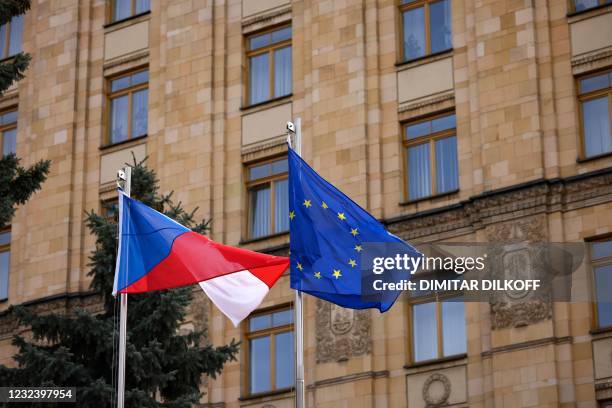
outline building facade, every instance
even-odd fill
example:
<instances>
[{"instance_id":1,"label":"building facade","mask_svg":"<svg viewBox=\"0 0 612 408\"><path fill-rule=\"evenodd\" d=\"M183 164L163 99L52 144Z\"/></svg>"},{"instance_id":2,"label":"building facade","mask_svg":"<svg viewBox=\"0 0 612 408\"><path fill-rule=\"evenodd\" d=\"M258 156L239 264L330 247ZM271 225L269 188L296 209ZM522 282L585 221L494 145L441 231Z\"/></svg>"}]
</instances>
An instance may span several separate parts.
<instances>
[{"instance_id":1,"label":"building facade","mask_svg":"<svg viewBox=\"0 0 612 408\"><path fill-rule=\"evenodd\" d=\"M156 170L163 190L212 221L212 239L268 253L287 254L289 242L285 132L285 121L301 117L304 158L324 177L385 223L389 230L412 243L449 241L466 242L593 242L588 269L574 278L593 300L573 303L545 301L527 306L437 302L427 298L399 303L387 313L348 310L305 296L305 329L307 404L312 407L612 407L612 191L612 4L606 0L339 0L335 1L241 0L39 0L25 16L0 29L0 54L7 59L22 48L33 55L27 76L0 99L0 132L3 152L15 151L26 165L43 158L52 160L51 174L40 192L18 210L10 228L0 232L0 311L21 302L42 310L67 310L77 305L96 308L88 289L88 257L95 244L84 223L85 212L115 198L115 171L134 156ZM203 407L292 407L293 294L284 275L252 317L236 328L198 292L187 328L205 327L213 344L242 339L239 361L228 364L220 378L204 381ZM0 362L11 365L13 324L0 315Z\"/></svg>"}]
</instances>

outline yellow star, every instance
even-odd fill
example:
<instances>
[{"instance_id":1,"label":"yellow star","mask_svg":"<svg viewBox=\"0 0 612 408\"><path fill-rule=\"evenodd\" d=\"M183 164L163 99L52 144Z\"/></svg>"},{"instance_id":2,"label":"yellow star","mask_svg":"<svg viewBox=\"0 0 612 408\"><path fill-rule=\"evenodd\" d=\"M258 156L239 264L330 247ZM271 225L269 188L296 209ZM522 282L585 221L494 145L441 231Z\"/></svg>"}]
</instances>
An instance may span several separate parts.
<instances>
[{"instance_id":1,"label":"yellow star","mask_svg":"<svg viewBox=\"0 0 612 408\"><path fill-rule=\"evenodd\" d=\"M338 213L338 218L341 220L346 220L345 214L343 213Z\"/></svg>"},{"instance_id":2,"label":"yellow star","mask_svg":"<svg viewBox=\"0 0 612 408\"><path fill-rule=\"evenodd\" d=\"M333 276L337 279L341 276L343 275L341 274L340 270L334 269L333 272Z\"/></svg>"},{"instance_id":3,"label":"yellow star","mask_svg":"<svg viewBox=\"0 0 612 408\"><path fill-rule=\"evenodd\" d=\"M293 220L295 217L295 213L294 211L290 211L289 216L290 220Z\"/></svg>"},{"instance_id":4,"label":"yellow star","mask_svg":"<svg viewBox=\"0 0 612 408\"><path fill-rule=\"evenodd\" d=\"M324 209L328 209L328 205L323 201L321 207Z\"/></svg>"},{"instance_id":5,"label":"yellow star","mask_svg":"<svg viewBox=\"0 0 612 408\"><path fill-rule=\"evenodd\" d=\"M349 262L348 262L351 267L355 267L356 265L356 261L352 259L350 259Z\"/></svg>"},{"instance_id":6,"label":"yellow star","mask_svg":"<svg viewBox=\"0 0 612 408\"><path fill-rule=\"evenodd\" d=\"M361 252L362 250L362 246L360 245L356 245L354 249L358 252Z\"/></svg>"},{"instance_id":7,"label":"yellow star","mask_svg":"<svg viewBox=\"0 0 612 408\"><path fill-rule=\"evenodd\" d=\"M321 272L318 272L318 271L314 273L314 277L317 279L321 279Z\"/></svg>"},{"instance_id":8,"label":"yellow star","mask_svg":"<svg viewBox=\"0 0 612 408\"><path fill-rule=\"evenodd\" d=\"M297 265L297 269L301 271L303 270L303 268L302 264L298 262Z\"/></svg>"},{"instance_id":9,"label":"yellow star","mask_svg":"<svg viewBox=\"0 0 612 408\"><path fill-rule=\"evenodd\" d=\"M354 236L358 235L358 229L356 228L351 228L351 234Z\"/></svg>"},{"instance_id":10,"label":"yellow star","mask_svg":"<svg viewBox=\"0 0 612 408\"><path fill-rule=\"evenodd\" d=\"M311 207L312 203L311 205L311 200L307 200L305 199L303 203L303 205L307 208Z\"/></svg>"}]
</instances>

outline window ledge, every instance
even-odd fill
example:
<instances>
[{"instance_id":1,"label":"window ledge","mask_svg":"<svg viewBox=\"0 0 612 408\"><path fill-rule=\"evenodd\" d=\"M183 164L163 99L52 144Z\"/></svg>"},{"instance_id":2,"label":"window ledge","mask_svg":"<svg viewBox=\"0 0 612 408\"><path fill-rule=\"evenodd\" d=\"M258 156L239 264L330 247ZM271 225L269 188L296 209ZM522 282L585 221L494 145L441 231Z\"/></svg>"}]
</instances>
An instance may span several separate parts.
<instances>
[{"instance_id":1,"label":"window ledge","mask_svg":"<svg viewBox=\"0 0 612 408\"><path fill-rule=\"evenodd\" d=\"M290 94L260 102L255 104L249 105L244 106L240 108L243 114L247 114L255 112L277 106L283 104L292 100L293 95L291 92Z\"/></svg>"},{"instance_id":2,"label":"window ledge","mask_svg":"<svg viewBox=\"0 0 612 408\"><path fill-rule=\"evenodd\" d=\"M116 143L103 145L99 147L99 151L112 151L125 149L126 147L130 147L133 145L138 145L149 136L146 133L145 135L140 136Z\"/></svg>"},{"instance_id":3,"label":"window ledge","mask_svg":"<svg viewBox=\"0 0 612 408\"><path fill-rule=\"evenodd\" d=\"M583 19L592 17L599 14L603 14L602 11L612 10L612 6L609 4L600 4L600 5L583 10L577 11L573 11L569 12L566 16L570 24Z\"/></svg>"},{"instance_id":4,"label":"window ledge","mask_svg":"<svg viewBox=\"0 0 612 408\"><path fill-rule=\"evenodd\" d=\"M441 193L420 198L411 200L404 201L399 203L400 206L406 206L428 200L431 200L448 196L450 196L459 192L459 189L455 189L447 192Z\"/></svg>"},{"instance_id":5,"label":"window ledge","mask_svg":"<svg viewBox=\"0 0 612 408\"><path fill-rule=\"evenodd\" d=\"M599 159L608 157L612 157L612 151L588 157L578 157L576 160L577 163L583 163L591 161L594 161Z\"/></svg>"},{"instance_id":6,"label":"window ledge","mask_svg":"<svg viewBox=\"0 0 612 408\"><path fill-rule=\"evenodd\" d=\"M281 232L264 236L261 237L244 239L239 242L239 245L244 245L263 241L279 237L287 236L289 235L289 231L284 231L286 232Z\"/></svg>"},{"instance_id":7,"label":"window ledge","mask_svg":"<svg viewBox=\"0 0 612 408\"><path fill-rule=\"evenodd\" d=\"M612 326L608 326L608 327L595 328L590 330L589 333L590 335L600 337L609 337L604 335L612 334Z\"/></svg>"},{"instance_id":8,"label":"window ledge","mask_svg":"<svg viewBox=\"0 0 612 408\"><path fill-rule=\"evenodd\" d=\"M103 26L104 30L117 27L118 29L131 24L136 20L140 20L139 21L148 19L152 11L149 10L144 12L130 16L126 18L108 23ZM142 18L143 16L147 16L147 18Z\"/></svg>"},{"instance_id":9,"label":"window ledge","mask_svg":"<svg viewBox=\"0 0 612 408\"><path fill-rule=\"evenodd\" d=\"M293 396L294 392L294 387L289 387L291 388L287 388L276 390L264 392L242 396L237 399L240 401L250 401L257 400L261 399L260 403L272 399L271 397L288 397ZM281 399L279 398L273 398L275 399Z\"/></svg>"},{"instance_id":10,"label":"window ledge","mask_svg":"<svg viewBox=\"0 0 612 408\"><path fill-rule=\"evenodd\" d=\"M400 61L395 64L398 71L400 71L422 65L430 63L438 60L446 58L453 55L453 49L452 48L435 53L427 55L413 59L404 61Z\"/></svg>"},{"instance_id":11,"label":"window ledge","mask_svg":"<svg viewBox=\"0 0 612 408\"><path fill-rule=\"evenodd\" d=\"M414 368L414 372L421 371L417 369L425 368L429 368L433 367L438 368L437 366L442 365L446 365L451 366L458 365L466 363L467 355L466 353L456 355L433 360L429 360L415 363L411 363L404 365L404 369L412 371ZM454 364L446 364L448 363L456 363Z\"/></svg>"}]
</instances>

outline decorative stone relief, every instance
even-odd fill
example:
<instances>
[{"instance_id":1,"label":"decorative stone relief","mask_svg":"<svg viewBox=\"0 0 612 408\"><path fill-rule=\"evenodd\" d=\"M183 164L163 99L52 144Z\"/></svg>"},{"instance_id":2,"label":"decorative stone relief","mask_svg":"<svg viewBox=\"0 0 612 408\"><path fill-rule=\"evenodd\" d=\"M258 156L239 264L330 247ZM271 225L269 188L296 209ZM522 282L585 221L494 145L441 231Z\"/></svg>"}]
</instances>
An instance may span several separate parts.
<instances>
[{"instance_id":1,"label":"decorative stone relief","mask_svg":"<svg viewBox=\"0 0 612 408\"><path fill-rule=\"evenodd\" d=\"M356 310L348 309L317 299L316 308L316 317L317 363L323 363L333 361L344 361L354 356L369 354L371 350L371 318L368 310Z\"/></svg>"},{"instance_id":2,"label":"decorative stone relief","mask_svg":"<svg viewBox=\"0 0 612 408\"><path fill-rule=\"evenodd\" d=\"M434 373L427 378L423 385L422 392L423 399L427 408L431 408L440 407L448 404L448 400L451 393L451 382L444 374L438 373Z\"/></svg>"}]
</instances>

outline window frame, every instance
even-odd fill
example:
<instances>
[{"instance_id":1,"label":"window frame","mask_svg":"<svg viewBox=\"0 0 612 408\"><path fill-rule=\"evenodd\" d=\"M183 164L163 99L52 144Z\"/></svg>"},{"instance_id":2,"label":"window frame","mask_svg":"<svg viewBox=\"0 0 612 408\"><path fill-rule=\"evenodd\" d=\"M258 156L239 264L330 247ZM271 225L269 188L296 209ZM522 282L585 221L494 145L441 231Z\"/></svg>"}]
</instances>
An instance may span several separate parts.
<instances>
[{"instance_id":1,"label":"window frame","mask_svg":"<svg viewBox=\"0 0 612 408\"><path fill-rule=\"evenodd\" d=\"M276 190L273 182L289 178L288 171L278 174L268 176L254 180L249 180L249 170L254 167L277 161L288 160L288 156L284 154L249 163L244 166L245 170L245 182L247 205L246 204L247 216L246 236L248 240L257 240L281 234L286 234L290 231L275 232L276 222L275 217L276 205L275 200ZM270 232L266 235L255 237L252 234L251 224L253 215L253 211L251 205L251 191L264 184L268 184L270 189Z\"/></svg>"},{"instance_id":2,"label":"window frame","mask_svg":"<svg viewBox=\"0 0 612 408\"><path fill-rule=\"evenodd\" d=\"M13 107L0 111L0 117L6 114L14 111L17 117L17 120L8 124L0 125L0 157L1 157L7 154L4 151L4 136L5 132L10 130L17 129L18 125L18 108L17 107ZM1 229L0 233L3 232ZM17 139L16 142L17 145Z\"/></svg>"},{"instance_id":3,"label":"window frame","mask_svg":"<svg viewBox=\"0 0 612 408\"><path fill-rule=\"evenodd\" d=\"M12 19L3 25L7 26L6 27L6 33L4 43L4 51L3 55L0 55L0 60L4 60L9 59L13 57L23 51L23 31L25 27L25 13L14 17L18 17L20 16L24 18L24 20L22 23L22 44L20 44L21 51L14 54L10 54L10 48L12 29Z\"/></svg>"},{"instance_id":4,"label":"window frame","mask_svg":"<svg viewBox=\"0 0 612 408\"><path fill-rule=\"evenodd\" d=\"M431 363L449 359L460 358L467 354L467 326L466 329L466 352L462 353L445 356L443 349L444 345L443 332L442 305L443 301L464 295L461 291L449 291L441 293L436 292L429 294L412 298L408 295L408 344L408 360L411 365L418 365ZM414 306L429 303L435 303L437 342L437 356L431 359L416 361L414 350L414 334L415 336L413 314ZM463 301L464 305L467 302Z\"/></svg>"},{"instance_id":5,"label":"window frame","mask_svg":"<svg viewBox=\"0 0 612 408\"><path fill-rule=\"evenodd\" d=\"M292 386L280 388L276 388L276 361L274 336L283 333L292 332L295 340L295 329L293 316L291 323L280 326L266 328L254 331L250 331L249 325L252 318L264 315L271 315L275 313L287 310L292 311L294 306L290 303L286 303L255 311L249 315L245 322L244 336L247 346L245 350L246 368L245 372L246 380L246 391L245 395L252 396L257 396L275 393L290 391ZM250 341L256 338L265 337L270 335L270 389L265 391L256 392L256 393L251 392L251 345Z\"/></svg>"},{"instance_id":6,"label":"window frame","mask_svg":"<svg viewBox=\"0 0 612 408\"><path fill-rule=\"evenodd\" d=\"M245 75L246 92L245 93L245 106L248 107L261 105L281 98L289 97L292 93L292 91L286 95L278 96L274 95L275 76L274 67L275 69L274 58L274 54L276 50L290 46L292 56L293 54L293 28L291 22L283 23L254 32L249 34L244 37L245 43L245 56L246 60ZM251 93L250 89L251 83L250 78L251 70L251 66L250 62L252 57L265 54L269 53L268 62L269 97L265 100L253 103L251 100ZM281 30L286 28L291 28L291 38L280 42L263 46L254 50L250 50L250 40L255 37ZM293 81L293 59L291 76Z\"/></svg>"},{"instance_id":7,"label":"window frame","mask_svg":"<svg viewBox=\"0 0 612 408\"><path fill-rule=\"evenodd\" d=\"M148 136L148 123L149 106L147 103L147 133L136 137L132 137L132 123L133 93L145 89L149 89L149 85L150 77L143 83L127 87L118 91L112 92L112 82L116 80L149 70L148 66L141 66L106 78L106 94L105 125L104 147L113 146L140 139ZM111 112L112 100L125 95L129 95L128 100L128 122L127 139L117 142L112 142Z\"/></svg>"},{"instance_id":8,"label":"window frame","mask_svg":"<svg viewBox=\"0 0 612 408\"><path fill-rule=\"evenodd\" d=\"M8 233L11 234L8 244L0 245L0 253L8 252L9 254L9 270L7 276L7 297L5 298L0 298L0 303L3 302L7 301L9 298L10 273L10 261L11 253L12 233L11 226L9 225L4 228L0 229L0 234Z\"/></svg>"},{"instance_id":9,"label":"window frame","mask_svg":"<svg viewBox=\"0 0 612 408\"><path fill-rule=\"evenodd\" d=\"M455 127L421 136L408 140L406 134L407 128L413 125L434 120L446 116L455 115L456 122L456 111L451 109L411 120L401 122L401 136L403 155L404 178L403 182L404 198L405 202L410 203L433 198L442 195L450 194L459 191L459 171L457 171L457 189L441 192L437 192L437 181L435 147L435 142L442 139L454 136L457 140L457 162L459 167L458 154L458 148L457 127L455 121ZM430 171L430 182L431 194L423 197L413 198L409 197L409 177L408 148L420 145L425 143L429 143Z\"/></svg>"},{"instance_id":10,"label":"window frame","mask_svg":"<svg viewBox=\"0 0 612 408\"><path fill-rule=\"evenodd\" d=\"M580 88L581 81L590 78L605 74L612 75L612 68L607 68L589 74L577 77L575 82L578 105L579 141L579 160L586 160L612 154L612 151L599 153L591 156L586 156L586 136L584 130L584 118L583 103L586 101L597 99L607 94L608 98L608 120L610 125L612 126L612 86L597 90L584 93L581 93Z\"/></svg>"},{"instance_id":11,"label":"window frame","mask_svg":"<svg viewBox=\"0 0 612 408\"><path fill-rule=\"evenodd\" d=\"M112 24L128 20L135 17L146 14L151 12L151 5L149 1L149 9L140 13L136 13L136 0L130 0L131 5L130 10L130 15L126 17L119 19L115 20L114 17L115 8L116 4L116 0L109 0L108 5L108 9L107 20L109 25Z\"/></svg>"},{"instance_id":12,"label":"window frame","mask_svg":"<svg viewBox=\"0 0 612 408\"><path fill-rule=\"evenodd\" d=\"M398 17L399 31L399 46L400 64L415 61L435 55L442 54L450 51L453 49L452 42L452 26L451 29L451 46L450 48L432 53L431 48L431 37L430 14L430 5L444 0L417 0L411 3L402 4L402 0L398 0L399 18ZM424 55L415 58L407 59L405 54L404 37L405 31L403 14L407 11L419 8L424 7L423 15L424 21L425 47L425 51ZM452 20L452 1L448 1L451 7L451 22Z\"/></svg>"},{"instance_id":13,"label":"window frame","mask_svg":"<svg viewBox=\"0 0 612 408\"><path fill-rule=\"evenodd\" d=\"M612 265L612 254L596 260L593 257L593 244L610 241L612 242L612 235L600 238L586 242L591 245L588 253L588 257L590 268L591 288L593 296L592 309L593 314L592 323L593 329L597 331L605 331L612 330L612 324L605 326L600 325L599 318L597 291L596 283L595 268L608 265Z\"/></svg>"}]
</instances>

